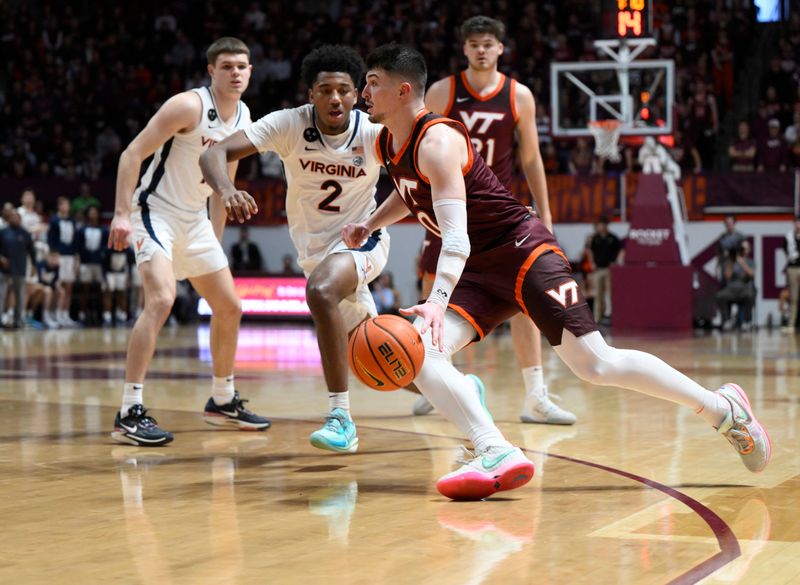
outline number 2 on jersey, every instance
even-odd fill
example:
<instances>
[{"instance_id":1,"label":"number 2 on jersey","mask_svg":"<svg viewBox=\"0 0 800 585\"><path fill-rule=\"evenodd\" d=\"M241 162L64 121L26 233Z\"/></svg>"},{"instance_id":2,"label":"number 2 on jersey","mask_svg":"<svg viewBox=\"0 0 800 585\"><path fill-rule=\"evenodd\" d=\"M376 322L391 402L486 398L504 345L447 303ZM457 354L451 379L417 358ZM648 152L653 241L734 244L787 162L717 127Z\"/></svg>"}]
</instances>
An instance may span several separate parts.
<instances>
[{"instance_id":1,"label":"number 2 on jersey","mask_svg":"<svg viewBox=\"0 0 800 585\"><path fill-rule=\"evenodd\" d=\"M336 180L330 180L323 182L319 189L326 191L330 189L330 193L319 203L318 208L321 211L332 213L336 213L340 212L340 207L336 205L331 205L336 198L342 193L342 186Z\"/></svg>"}]
</instances>

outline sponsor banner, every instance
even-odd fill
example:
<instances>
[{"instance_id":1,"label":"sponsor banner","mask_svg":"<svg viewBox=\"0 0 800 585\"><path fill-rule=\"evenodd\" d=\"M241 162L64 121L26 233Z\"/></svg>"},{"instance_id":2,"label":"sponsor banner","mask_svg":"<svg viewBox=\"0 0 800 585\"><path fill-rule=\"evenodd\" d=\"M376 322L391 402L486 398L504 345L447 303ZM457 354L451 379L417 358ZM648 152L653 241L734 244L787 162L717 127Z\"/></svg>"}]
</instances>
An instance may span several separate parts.
<instances>
[{"instance_id":1,"label":"sponsor banner","mask_svg":"<svg viewBox=\"0 0 800 585\"><path fill-rule=\"evenodd\" d=\"M242 309L243 315L281 317L310 317L310 311L306 302L305 293L306 281L305 277L264 276L266 277L234 277L234 283L238 295L242 302ZM210 316L212 311L205 299L200 299L198 306L198 314L202 316Z\"/></svg>"}]
</instances>

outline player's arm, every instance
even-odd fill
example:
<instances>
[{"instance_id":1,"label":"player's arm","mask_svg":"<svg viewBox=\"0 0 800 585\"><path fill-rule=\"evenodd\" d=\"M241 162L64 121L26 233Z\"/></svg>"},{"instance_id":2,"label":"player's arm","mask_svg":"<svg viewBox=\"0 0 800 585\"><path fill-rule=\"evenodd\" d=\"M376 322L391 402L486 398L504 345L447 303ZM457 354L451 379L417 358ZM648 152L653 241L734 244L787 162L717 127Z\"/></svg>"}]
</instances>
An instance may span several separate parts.
<instances>
[{"instance_id":1,"label":"player's arm","mask_svg":"<svg viewBox=\"0 0 800 585\"><path fill-rule=\"evenodd\" d=\"M448 77L440 80L431 85L425 95L425 107L430 111L434 113L444 115L449 105L452 81L453 82L452 78Z\"/></svg>"},{"instance_id":2,"label":"player's arm","mask_svg":"<svg viewBox=\"0 0 800 585\"><path fill-rule=\"evenodd\" d=\"M515 108L518 114L518 121L516 129L519 142L519 149L521 164L529 188L535 201L537 213L549 231L553 231L551 214L543 161L541 155L536 124L536 109L534 97L529 88L517 82L515 96Z\"/></svg>"},{"instance_id":3,"label":"player's arm","mask_svg":"<svg viewBox=\"0 0 800 585\"><path fill-rule=\"evenodd\" d=\"M228 218L232 220L236 218L241 223L246 219L250 219L251 215L257 213L258 209L254 199L247 192L236 190L228 164L258 152L256 148L242 129L207 150L200 156L200 167L206 181L221 200L221 204Z\"/></svg>"},{"instance_id":4,"label":"player's arm","mask_svg":"<svg viewBox=\"0 0 800 585\"><path fill-rule=\"evenodd\" d=\"M395 189L369 218L365 222L357 224L346 224L342 230L341 235L343 241L348 247L355 248L361 246L371 233L378 229L392 225L396 223L409 215L409 210L397 191Z\"/></svg>"},{"instance_id":5,"label":"player's arm","mask_svg":"<svg viewBox=\"0 0 800 585\"><path fill-rule=\"evenodd\" d=\"M227 218L226 209L222 198L215 191L209 199L209 207L210 217L215 235L221 243ZM231 182L234 183L239 161L236 161L228 164L228 176Z\"/></svg>"},{"instance_id":6,"label":"player's arm","mask_svg":"<svg viewBox=\"0 0 800 585\"><path fill-rule=\"evenodd\" d=\"M116 187L115 211L110 230L108 245L117 250L122 250L128 247L131 230L130 223L131 201L133 192L136 187L142 162L174 135L197 124L201 113L201 102L198 96L192 92L185 92L169 98L150 120L147 125L134 139L122 153L119 160Z\"/></svg>"},{"instance_id":7,"label":"player's arm","mask_svg":"<svg viewBox=\"0 0 800 585\"><path fill-rule=\"evenodd\" d=\"M416 314L423 318L422 334L430 325L433 345L441 350L444 314L454 289L460 278L470 253L470 244L467 227L466 189L462 170L469 163L469 149L466 138L458 131L444 124L433 125L426 133L419 144L417 160L420 172L427 177L430 183L436 222L441 232L442 244L431 294L425 303L401 312L405 314Z\"/></svg>"}]
</instances>

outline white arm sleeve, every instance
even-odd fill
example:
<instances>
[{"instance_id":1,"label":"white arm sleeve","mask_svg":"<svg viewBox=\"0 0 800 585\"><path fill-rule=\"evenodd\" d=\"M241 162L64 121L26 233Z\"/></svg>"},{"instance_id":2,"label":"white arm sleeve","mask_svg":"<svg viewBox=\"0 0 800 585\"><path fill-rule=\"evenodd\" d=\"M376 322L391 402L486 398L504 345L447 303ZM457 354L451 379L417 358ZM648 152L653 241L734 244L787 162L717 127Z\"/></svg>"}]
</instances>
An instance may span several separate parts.
<instances>
[{"instance_id":1,"label":"white arm sleeve","mask_svg":"<svg viewBox=\"0 0 800 585\"><path fill-rule=\"evenodd\" d=\"M462 273L470 252L470 243L467 230L467 220L466 201L459 199L444 199L433 203L436 220L442 233L442 245L432 290L427 302L437 302L446 309L453 291Z\"/></svg>"}]
</instances>

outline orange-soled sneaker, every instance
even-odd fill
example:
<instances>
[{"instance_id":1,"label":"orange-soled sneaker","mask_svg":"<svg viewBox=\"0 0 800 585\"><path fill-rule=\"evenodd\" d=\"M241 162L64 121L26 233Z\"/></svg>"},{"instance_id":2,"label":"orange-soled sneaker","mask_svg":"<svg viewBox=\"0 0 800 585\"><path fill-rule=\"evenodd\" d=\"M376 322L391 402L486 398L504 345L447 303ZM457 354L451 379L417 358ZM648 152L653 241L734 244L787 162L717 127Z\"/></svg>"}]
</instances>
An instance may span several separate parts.
<instances>
[{"instance_id":1,"label":"orange-soled sneaker","mask_svg":"<svg viewBox=\"0 0 800 585\"><path fill-rule=\"evenodd\" d=\"M440 478L435 486L442 495L454 500L480 500L500 491L515 489L528 483L534 475L534 465L522 452L519 448L510 446L494 446L476 454L464 449L471 458L460 461L464 464L458 469Z\"/></svg>"},{"instance_id":2,"label":"orange-soled sneaker","mask_svg":"<svg viewBox=\"0 0 800 585\"><path fill-rule=\"evenodd\" d=\"M718 432L724 436L736 449L745 465L751 472L758 473L765 469L771 457L771 442L768 434L764 427L754 417L747 395L741 387L732 383L726 383L716 392L729 402L732 409L718 428Z\"/></svg>"}]
</instances>

